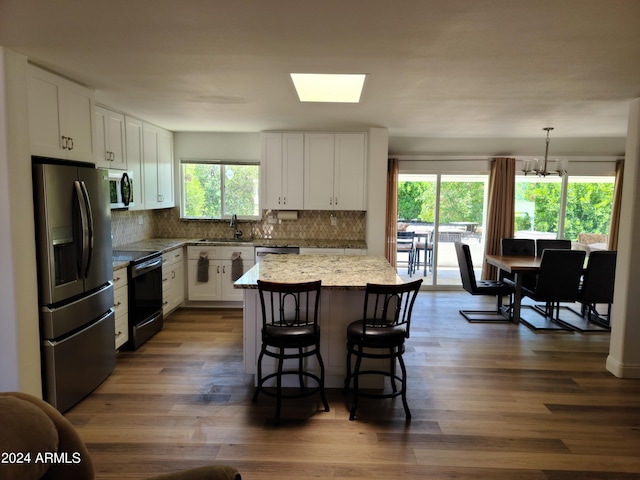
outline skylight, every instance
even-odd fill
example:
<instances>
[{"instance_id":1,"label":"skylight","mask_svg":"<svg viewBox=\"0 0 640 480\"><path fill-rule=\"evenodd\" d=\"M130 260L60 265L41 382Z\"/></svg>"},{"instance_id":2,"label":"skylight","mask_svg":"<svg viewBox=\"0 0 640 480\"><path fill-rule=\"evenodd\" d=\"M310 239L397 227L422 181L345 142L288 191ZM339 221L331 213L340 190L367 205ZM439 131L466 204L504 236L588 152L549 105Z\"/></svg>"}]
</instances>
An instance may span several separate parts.
<instances>
[{"instance_id":1,"label":"skylight","mask_svg":"<svg viewBox=\"0 0 640 480\"><path fill-rule=\"evenodd\" d=\"M291 77L297 92L300 102L322 102L345 103L359 103L367 74L322 74L300 73L290 73Z\"/></svg>"}]
</instances>

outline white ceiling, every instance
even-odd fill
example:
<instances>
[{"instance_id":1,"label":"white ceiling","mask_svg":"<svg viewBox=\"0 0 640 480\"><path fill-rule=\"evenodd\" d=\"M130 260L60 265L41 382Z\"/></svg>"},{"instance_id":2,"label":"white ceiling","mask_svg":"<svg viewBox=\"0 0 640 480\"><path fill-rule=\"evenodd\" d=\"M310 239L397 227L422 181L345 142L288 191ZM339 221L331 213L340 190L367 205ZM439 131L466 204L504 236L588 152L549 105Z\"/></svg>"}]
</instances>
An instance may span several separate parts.
<instances>
[{"instance_id":1,"label":"white ceiling","mask_svg":"<svg viewBox=\"0 0 640 480\"><path fill-rule=\"evenodd\" d=\"M99 102L176 131L256 132L262 130L356 130L372 126L389 128L391 151L435 153L472 150L483 144L494 153L529 153L517 150L544 149L544 126L554 126L551 147L576 153L620 154L624 147L629 99L640 96L640 1L636 0L230 0L0 0L0 44L27 55L32 61L95 88ZM289 72L369 73L361 104L300 104L288 76Z\"/></svg>"}]
</instances>

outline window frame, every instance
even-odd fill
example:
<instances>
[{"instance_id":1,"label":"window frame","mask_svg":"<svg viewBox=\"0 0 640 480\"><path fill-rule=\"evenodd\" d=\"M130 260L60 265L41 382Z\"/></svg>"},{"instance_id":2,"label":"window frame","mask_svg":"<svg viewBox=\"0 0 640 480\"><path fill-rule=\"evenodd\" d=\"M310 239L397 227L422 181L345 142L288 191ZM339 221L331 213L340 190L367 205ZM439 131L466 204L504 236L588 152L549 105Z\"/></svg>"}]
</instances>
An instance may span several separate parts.
<instances>
[{"instance_id":1,"label":"window frame","mask_svg":"<svg viewBox=\"0 0 640 480\"><path fill-rule=\"evenodd\" d=\"M224 171L226 166L256 166L258 174L256 181L256 208L258 213L255 215L237 215L238 219L250 221L260 220L262 218L261 177L260 160L229 160L221 159L191 158L181 158L179 162L179 174L181 191L180 212L180 219L184 220L197 221L231 220L233 213L224 213L226 183L226 176ZM194 165L192 164L221 165L221 170L220 201L221 215L213 217L190 217L185 215L186 199L185 177L184 172L184 165Z\"/></svg>"}]
</instances>

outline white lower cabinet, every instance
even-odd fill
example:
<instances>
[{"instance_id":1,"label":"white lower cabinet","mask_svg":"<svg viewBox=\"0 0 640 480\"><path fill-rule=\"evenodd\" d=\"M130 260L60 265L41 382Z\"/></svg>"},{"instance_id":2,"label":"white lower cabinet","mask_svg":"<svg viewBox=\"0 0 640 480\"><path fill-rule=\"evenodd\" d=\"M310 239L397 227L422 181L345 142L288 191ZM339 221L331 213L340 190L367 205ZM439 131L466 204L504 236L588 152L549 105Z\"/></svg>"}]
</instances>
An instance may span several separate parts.
<instances>
[{"instance_id":1,"label":"white lower cabinet","mask_svg":"<svg viewBox=\"0 0 640 480\"><path fill-rule=\"evenodd\" d=\"M204 245L200 246L187 246L187 277L188 301L243 301L243 290L234 288L233 266L235 254L240 254L241 262L236 261L238 272L243 274L254 265L253 254L253 247L241 246L213 246Z\"/></svg>"},{"instance_id":2,"label":"white lower cabinet","mask_svg":"<svg viewBox=\"0 0 640 480\"><path fill-rule=\"evenodd\" d=\"M181 305L184 301L184 248L181 247L168 251L163 254L162 274L163 290L163 315L166 316Z\"/></svg>"},{"instance_id":3,"label":"white lower cabinet","mask_svg":"<svg viewBox=\"0 0 640 480\"><path fill-rule=\"evenodd\" d=\"M115 349L119 349L124 343L128 341L129 336L128 329L128 286L127 267L114 270L113 276L114 294L115 326Z\"/></svg>"}]
</instances>

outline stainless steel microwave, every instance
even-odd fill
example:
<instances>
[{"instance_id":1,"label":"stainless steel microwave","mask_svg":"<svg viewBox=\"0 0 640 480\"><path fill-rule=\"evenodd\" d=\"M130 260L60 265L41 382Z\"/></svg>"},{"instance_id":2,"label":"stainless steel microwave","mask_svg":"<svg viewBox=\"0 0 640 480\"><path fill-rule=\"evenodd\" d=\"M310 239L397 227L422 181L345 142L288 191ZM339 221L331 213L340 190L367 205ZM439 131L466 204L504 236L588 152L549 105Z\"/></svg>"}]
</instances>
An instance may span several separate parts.
<instances>
[{"instance_id":1,"label":"stainless steel microwave","mask_svg":"<svg viewBox=\"0 0 640 480\"><path fill-rule=\"evenodd\" d=\"M134 179L131 171L109 170L108 173L109 182L110 202L111 209L127 209L134 206L133 196L134 190Z\"/></svg>"}]
</instances>

